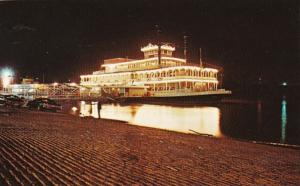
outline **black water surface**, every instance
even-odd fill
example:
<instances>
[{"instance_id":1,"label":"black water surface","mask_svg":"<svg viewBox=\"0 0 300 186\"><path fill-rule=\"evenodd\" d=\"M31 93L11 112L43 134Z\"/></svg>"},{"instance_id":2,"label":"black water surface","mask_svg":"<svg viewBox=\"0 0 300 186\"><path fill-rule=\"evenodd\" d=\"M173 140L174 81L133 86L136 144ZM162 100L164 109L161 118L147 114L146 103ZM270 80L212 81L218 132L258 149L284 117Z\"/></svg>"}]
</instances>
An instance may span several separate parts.
<instances>
[{"instance_id":1,"label":"black water surface","mask_svg":"<svg viewBox=\"0 0 300 186\"><path fill-rule=\"evenodd\" d=\"M300 145L300 96L298 87L278 87L257 91L254 89L250 92L242 93L240 92L236 93L222 102L214 103L207 103L199 105L182 105L178 106L174 105L135 104L127 105L106 104L102 106L101 113L101 117L126 121L131 124L171 130L188 133L199 133L213 135L217 137L228 137L249 140Z\"/></svg>"}]
</instances>

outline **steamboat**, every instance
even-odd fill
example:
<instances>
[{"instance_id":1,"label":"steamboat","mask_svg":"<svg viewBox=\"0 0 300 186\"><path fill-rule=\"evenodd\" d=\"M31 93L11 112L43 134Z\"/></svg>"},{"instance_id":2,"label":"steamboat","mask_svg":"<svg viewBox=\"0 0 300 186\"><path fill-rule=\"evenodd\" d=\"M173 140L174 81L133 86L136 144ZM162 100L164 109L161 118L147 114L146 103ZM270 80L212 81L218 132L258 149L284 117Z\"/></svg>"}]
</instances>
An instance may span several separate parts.
<instances>
[{"instance_id":1,"label":"steamboat","mask_svg":"<svg viewBox=\"0 0 300 186\"><path fill-rule=\"evenodd\" d=\"M115 58L105 60L98 71L94 71L92 74L80 75L80 83L81 87L80 92L81 96L99 98L107 97L117 101L138 102L193 102L216 100L231 94L231 91L219 88L221 80L219 74L222 68L203 63L200 54L200 64L196 64L188 63L186 59L177 58L172 55L176 48L168 44L160 45L154 45L150 43L146 46L140 49L144 54L144 59Z\"/></svg>"}]
</instances>

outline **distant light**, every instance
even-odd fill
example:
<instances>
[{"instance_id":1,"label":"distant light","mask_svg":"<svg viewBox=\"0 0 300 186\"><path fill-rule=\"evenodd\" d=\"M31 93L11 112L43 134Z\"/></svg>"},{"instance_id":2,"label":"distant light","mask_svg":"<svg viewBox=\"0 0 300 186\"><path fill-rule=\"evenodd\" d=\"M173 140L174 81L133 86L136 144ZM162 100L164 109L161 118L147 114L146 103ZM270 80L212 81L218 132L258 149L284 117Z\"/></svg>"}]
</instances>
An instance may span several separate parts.
<instances>
[{"instance_id":1,"label":"distant light","mask_svg":"<svg viewBox=\"0 0 300 186\"><path fill-rule=\"evenodd\" d=\"M75 86L78 85L74 82L70 83L71 86Z\"/></svg>"},{"instance_id":2,"label":"distant light","mask_svg":"<svg viewBox=\"0 0 300 186\"><path fill-rule=\"evenodd\" d=\"M283 86L287 86L287 82L283 82L282 85Z\"/></svg>"},{"instance_id":3,"label":"distant light","mask_svg":"<svg viewBox=\"0 0 300 186\"><path fill-rule=\"evenodd\" d=\"M54 82L53 85L56 86L59 84L56 82Z\"/></svg>"},{"instance_id":4,"label":"distant light","mask_svg":"<svg viewBox=\"0 0 300 186\"><path fill-rule=\"evenodd\" d=\"M13 70L7 67L5 69L4 67L1 71L1 75L2 83L3 87L6 87L11 84L11 81L12 83L14 73Z\"/></svg>"},{"instance_id":5,"label":"distant light","mask_svg":"<svg viewBox=\"0 0 300 186\"><path fill-rule=\"evenodd\" d=\"M4 67L1 71L1 75L2 79L4 77L12 77L14 74L13 70L7 67L5 69Z\"/></svg>"},{"instance_id":6,"label":"distant light","mask_svg":"<svg viewBox=\"0 0 300 186\"><path fill-rule=\"evenodd\" d=\"M70 109L74 112L75 112L79 109L77 107L73 107Z\"/></svg>"}]
</instances>

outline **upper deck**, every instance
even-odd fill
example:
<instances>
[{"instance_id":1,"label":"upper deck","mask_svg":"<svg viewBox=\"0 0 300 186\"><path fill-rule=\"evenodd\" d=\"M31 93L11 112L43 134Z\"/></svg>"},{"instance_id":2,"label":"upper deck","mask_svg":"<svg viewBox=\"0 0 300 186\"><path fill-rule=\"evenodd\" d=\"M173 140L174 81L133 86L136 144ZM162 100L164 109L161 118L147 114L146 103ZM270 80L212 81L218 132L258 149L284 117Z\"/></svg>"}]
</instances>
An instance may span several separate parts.
<instances>
[{"instance_id":1,"label":"upper deck","mask_svg":"<svg viewBox=\"0 0 300 186\"><path fill-rule=\"evenodd\" d=\"M164 67L181 66L187 63L185 59L182 59L173 57L173 52L175 51L175 47L174 47L167 45L162 45L161 48L161 62L159 65L158 52L158 46L156 45L152 45L151 43L146 46L141 48L141 50L144 54L144 59L137 60L125 58L118 58L108 59L104 60L104 64L101 65L101 69L100 71L96 71L92 74L116 73L114 72L126 72L142 70L149 70Z\"/></svg>"}]
</instances>

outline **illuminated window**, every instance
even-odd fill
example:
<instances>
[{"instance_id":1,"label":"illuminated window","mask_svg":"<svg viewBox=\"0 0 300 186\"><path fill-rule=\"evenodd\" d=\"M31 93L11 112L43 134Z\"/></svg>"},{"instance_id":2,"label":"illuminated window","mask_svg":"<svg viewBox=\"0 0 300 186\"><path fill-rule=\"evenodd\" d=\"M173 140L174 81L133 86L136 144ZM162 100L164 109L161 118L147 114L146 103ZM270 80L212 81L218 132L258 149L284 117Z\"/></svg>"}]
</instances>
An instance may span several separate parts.
<instances>
[{"instance_id":1,"label":"illuminated window","mask_svg":"<svg viewBox=\"0 0 300 186\"><path fill-rule=\"evenodd\" d=\"M160 73L158 72L156 72L155 77L159 77L160 75Z\"/></svg>"}]
</instances>

